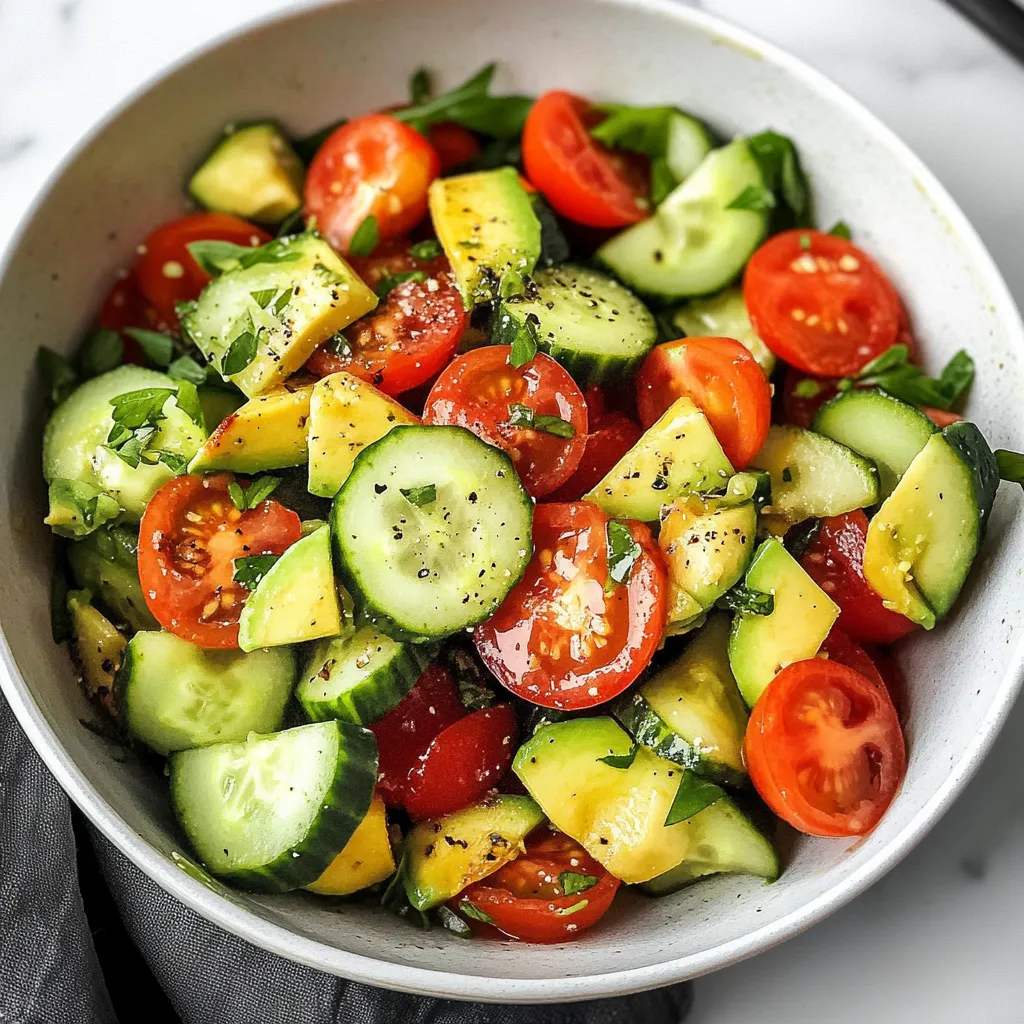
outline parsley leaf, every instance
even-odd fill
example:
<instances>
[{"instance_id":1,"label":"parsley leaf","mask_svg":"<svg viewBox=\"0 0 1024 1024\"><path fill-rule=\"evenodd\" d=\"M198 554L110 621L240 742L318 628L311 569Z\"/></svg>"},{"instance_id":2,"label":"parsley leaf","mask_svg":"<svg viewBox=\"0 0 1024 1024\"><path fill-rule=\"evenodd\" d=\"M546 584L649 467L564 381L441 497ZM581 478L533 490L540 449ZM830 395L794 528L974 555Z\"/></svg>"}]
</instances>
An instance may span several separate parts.
<instances>
[{"instance_id":1,"label":"parsley leaf","mask_svg":"<svg viewBox=\"0 0 1024 1024\"><path fill-rule=\"evenodd\" d=\"M39 371L45 383L50 402L54 405L60 404L74 389L78 382L76 373L70 361L64 356L45 346L41 346L37 353L37 363Z\"/></svg>"},{"instance_id":2,"label":"parsley leaf","mask_svg":"<svg viewBox=\"0 0 1024 1024\"><path fill-rule=\"evenodd\" d=\"M796 148L788 137L769 130L747 138L747 145L761 171L765 187L776 195L777 201L772 214L770 229L774 232L793 227L811 227L813 223L809 186L801 166Z\"/></svg>"},{"instance_id":3,"label":"parsley leaf","mask_svg":"<svg viewBox=\"0 0 1024 1024\"><path fill-rule=\"evenodd\" d=\"M997 449L994 454L1000 478L1005 481L1017 483L1024 487L1024 454L1002 449Z\"/></svg>"},{"instance_id":4,"label":"parsley leaf","mask_svg":"<svg viewBox=\"0 0 1024 1024\"><path fill-rule=\"evenodd\" d=\"M204 428L204 418L200 403L197 389L195 384L186 380L180 380L175 395L175 399L177 407L185 412L196 426Z\"/></svg>"},{"instance_id":5,"label":"parsley leaf","mask_svg":"<svg viewBox=\"0 0 1024 1024\"><path fill-rule=\"evenodd\" d=\"M436 487L433 483L421 486L409 488L400 488L400 493L412 504L418 507L423 507L432 503L436 500Z\"/></svg>"},{"instance_id":6,"label":"parsley leaf","mask_svg":"<svg viewBox=\"0 0 1024 1024\"><path fill-rule=\"evenodd\" d=\"M774 610L774 596L770 593L758 591L747 587L742 584L737 584L719 598L715 605L720 609L756 615L770 615Z\"/></svg>"},{"instance_id":7,"label":"parsley leaf","mask_svg":"<svg viewBox=\"0 0 1024 1024\"><path fill-rule=\"evenodd\" d=\"M629 752L623 755L610 754L596 759L599 762L607 765L613 768L622 770L627 769L632 766L639 749L638 744L634 742Z\"/></svg>"},{"instance_id":8,"label":"parsley leaf","mask_svg":"<svg viewBox=\"0 0 1024 1024\"><path fill-rule=\"evenodd\" d=\"M427 239L410 245L408 250L409 254L416 260L420 262L429 262L439 257L442 253L443 249L440 243L437 239Z\"/></svg>"},{"instance_id":9,"label":"parsley leaf","mask_svg":"<svg viewBox=\"0 0 1024 1024\"><path fill-rule=\"evenodd\" d=\"M240 584L250 591L254 590L270 569L278 560L281 556L272 554L242 557L233 559L233 581Z\"/></svg>"},{"instance_id":10,"label":"parsley leaf","mask_svg":"<svg viewBox=\"0 0 1024 1024\"><path fill-rule=\"evenodd\" d=\"M565 439L572 439L576 433L575 427L569 422L558 416L552 415L538 414L531 408L525 405L513 402L509 407L509 416L508 423L513 426L521 427L546 433Z\"/></svg>"},{"instance_id":11,"label":"parsley leaf","mask_svg":"<svg viewBox=\"0 0 1024 1024\"><path fill-rule=\"evenodd\" d=\"M280 478L270 475L263 475L252 480L247 489L243 489L235 480L229 485L228 490L233 502L241 512L255 507L270 496L280 483Z\"/></svg>"},{"instance_id":12,"label":"parsley leaf","mask_svg":"<svg viewBox=\"0 0 1024 1024\"><path fill-rule=\"evenodd\" d=\"M174 396L179 407L199 426L203 426L203 418L195 385L183 380L176 388L147 388L125 393L110 400L112 423L105 446L116 454L129 466L136 468L142 463L150 465L162 463L178 474L184 470L188 461L182 453L150 448L157 432L157 424L166 418L163 409L168 399Z\"/></svg>"},{"instance_id":13,"label":"parsley leaf","mask_svg":"<svg viewBox=\"0 0 1024 1024\"><path fill-rule=\"evenodd\" d=\"M850 228L843 220L838 221L829 229L828 234L847 240L850 240L852 236Z\"/></svg>"},{"instance_id":14,"label":"parsley leaf","mask_svg":"<svg viewBox=\"0 0 1024 1024\"><path fill-rule=\"evenodd\" d=\"M117 367L122 362L124 346L120 335L115 331L107 329L99 329L89 333L83 341L77 356L79 374L82 379L88 379L105 373Z\"/></svg>"},{"instance_id":15,"label":"parsley leaf","mask_svg":"<svg viewBox=\"0 0 1024 1024\"><path fill-rule=\"evenodd\" d=\"M178 381L187 381L195 385L204 384L207 378L207 371L205 367L201 366L189 355L181 355L167 367L167 374Z\"/></svg>"},{"instance_id":16,"label":"parsley leaf","mask_svg":"<svg viewBox=\"0 0 1024 1024\"><path fill-rule=\"evenodd\" d=\"M599 880L597 877L573 871L564 871L558 874L558 884L564 896L573 896L588 890L597 884Z\"/></svg>"},{"instance_id":17,"label":"parsley leaf","mask_svg":"<svg viewBox=\"0 0 1024 1024\"><path fill-rule=\"evenodd\" d=\"M221 371L225 377L229 377L245 370L255 359L258 347L258 338L259 332L253 324L250 316L246 324L238 335L232 341L223 359Z\"/></svg>"},{"instance_id":18,"label":"parsley leaf","mask_svg":"<svg viewBox=\"0 0 1024 1024\"><path fill-rule=\"evenodd\" d=\"M215 277L227 270L236 269L248 269L259 264L274 264L297 261L300 257L300 253L293 250L288 239L274 239L259 247L243 246L220 240L200 240L186 244L188 251L204 271Z\"/></svg>"},{"instance_id":19,"label":"parsley leaf","mask_svg":"<svg viewBox=\"0 0 1024 1024\"><path fill-rule=\"evenodd\" d=\"M777 205L774 193L763 186L757 185L750 185L745 188L727 205L726 209L745 210L760 212L771 210Z\"/></svg>"},{"instance_id":20,"label":"parsley leaf","mask_svg":"<svg viewBox=\"0 0 1024 1024\"><path fill-rule=\"evenodd\" d=\"M494 925L494 920L489 914L478 907L474 904L465 899L458 902L459 910L467 917L483 923Z\"/></svg>"},{"instance_id":21,"label":"parsley leaf","mask_svg":"<svg viewBox=\"0 0 1024 1024\"><path fill-rule=\"evenodd\" d=\"M605 585L606 592L612 590L615 585L626 582L635 563L642 553L642 549L635 539L629 527L623 523L613 519L607 522L606 530L608 578Z\"/></svg>"},{"instance_id":22,"label":"parsley leaf","mask_svg":"<svg viewBox=\"0 0 1024 1024\"><path fill-rule=\"evenodd\" d=\"M245 511L247 508L245 492L240 485L236 481L232 481L228 485L227 489L233 503L239 511Z\"/></svg>"},{"instance_id":23,"label":"parsley leaf","mask_svg":"<svg viewBox=\"0 0 1024 1024\"><path fill-rule=\"evenodd\" d=\"M349 243L349 254L359 257L366 257L370 256L379 243L379 231L377 218L371 213L363 219L356 229Z\"/></svg>"},{"instance_id":24,"label":"parsley leaf","mask_svg":"<svg viewBox=\"0 0 1024 1024\"><path fill-rule=\"evenodd\" d=\"M165 418L162 411L168 399L174 395L174 389L150 387L121 394L111 399L110 403L114 410L112 414L114 426L129 430L152 425Z\"/></svg>"},{"instance_id":25,"label":"parsley leaf","mask_svg":"<svg viewBox=\"0 0 1024 1024\"><path fill-rule=\"evenodd\" d=\"M175 341L170 335L163 333L139 328L129 327L124 329L124 333L137 342L150 363L161 368L167 368L174 357L175 351Z\"/></svg>"},{"instance_id":26,"label":"parsley leaf","mask_svg":"<svg viewBox=\"0 0 1024 1024\"><path fill-rule=\"evenodd\" d=\"M724 796L724 791L718 786L703 779L690 770L682 769L680 783L664 824L667 827L689 819Z\"/></svg>"},{"instance_id":27,"label":"parsley leaf","mask_svg":"<svg viewBox=\"0 0 1024 1024\"><path fill-rule=\"evenodd\" d=\"M427 276L424 271L417 270L399 272L385 276L377 284L375 290L380 301L386 301L391 291L400 285L410 280L420 282L425 281Z\"/></svg>"},{"instance_id":28,"label":"parsley leaf","mask_svg":"<svg viewBox=\"0 0 1024 1024\"><path fill-rule=\"evenodd\" d=\"M836 387L842 392L857 386L878 388L913 405L927 405L948 411L971 384L974 374L974 362L965 350L961 350L952 357L937 379L929 377L908 361L908 346L894 345L866 365L856 377L840 379Z\"/></svg>"}]
</instances>

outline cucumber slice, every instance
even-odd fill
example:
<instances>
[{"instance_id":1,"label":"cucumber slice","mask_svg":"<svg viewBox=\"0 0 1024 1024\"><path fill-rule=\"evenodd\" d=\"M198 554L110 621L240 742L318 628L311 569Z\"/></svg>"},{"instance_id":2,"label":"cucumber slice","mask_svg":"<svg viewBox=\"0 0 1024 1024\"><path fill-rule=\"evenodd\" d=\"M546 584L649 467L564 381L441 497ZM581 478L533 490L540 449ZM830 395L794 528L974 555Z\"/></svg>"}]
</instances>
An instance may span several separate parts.
<instances>
[{"instance_id":1,"label":"cucumber slice","mask_svg":"<svg viewBox=\"0 0 1024 1024\"><path fill-rule=\"evenodd\" d=\"M523 488L508 456L459 426L398 426L360 453L332 508L331 523L340 573L363 621L376 625L395 639L418 642L446 636L488 618L523 574L531 556L532 500Z\"/></svg>"},{"instance_id":2,"label":"cucumber slice","mask_svg":"<svg viewBox=\"0 0 1024 1024\"><path fill-rule=\"evenodd\" d=\"M297 675L295 657L290 649L266 650L245 654L238 651L202 649L168 632L145 631L137 633L129 643L114 683L122 719L129 732L162 756L177 751L244 739L251 732L271 732L280 727Z\"/></svg>"},{"instance_id":3,"label":"cucumber slice","mask_svg":"<svg viewBox=\"0 0 1024 1024\"><path fill-rule=\"evenodd\" d=\"M812 426L813 431L836 441L873 462L879 474L879 501L889 496L915 457L923 448L937 428L933 422L917 408L880 390L872 389L853 389L837 396L824 404L818 412Z\"/></svg>"},{"instance_id":4,"label":"cucumber slice","mask_svg":"<svg viewBox=\"0 0 1024 1024\"><path fill-rule=\"evenodd\" d=\"M676 329L687 337L725 337L737 340L751 352L766 376L770 376L776 366L776 357L752 327L740 287L730 287L715 295L694 299L680 307L671 316L671 322Z\"/></svg>"},{"instance_id":5,"label":"cucumber slice","mask_svg":"<svg viewBox=\"0 0 1024 1024\"><path fill-rule=\"evenodd\" d=\"M657 340L657 327L653 316L636 296L613 279L597 271L573 265L537 271L526 294L505 299L496 307L492 323L491 337L494 344L512 344L520 331L532 329L539 347L563 365L583 389L593 385L610 386L628 381Z\"/></svg>"},{"instance_id":6,"label":"cucumber slice","mask_svg":"<svg viewBox=\"0 0 1024 1024\"><path fill-rule=\"evenodd\" d=\"M765 186L763 174L743 139L711 151L692 174L663 201L652 216L624 230L599 248L595 258L637 293L668 301L716 292L733 282L765 235L769 216L763 212L727 208L747 188Z\"/></svg>"},{"instance_id":7,"label":"cucumber slice","mask_svg":"<svg viewBox=\"0 0 1024 1024\"><path fill-rule=\"evenodd\" d=\"M814 657L839 614L839 609L811 578L777 538L770 538L761 544L747 573L745 584L750 589L773 594L775 608L768 616L740 611L734 619L729 645L729 662L743 698L751 708L776 674L788 664Z\"/></svg>"},{"instance_id":8,"label":"cucumber slice","mask_svg":"<svg viewBox=\"0 0 1024 1024\"><path fill-rule=\"evenodd\" d=\"M430 661L433 653L429 646L396 642L373 626L365 626L348 635L320 642L313 648L295 695L311 719L316 721L334 718L359 724L369 724L381 718L409 692Z\"/></svg>"},{"instance_id":9,"label":"cucumber slice","mask_svg":"<svg viewBox=\"0 0 1024 1024\"><path fill-rule=\"evenodd\" d=\"M963 586L978 549L990 513L999 479L994 455L975 425L960 421L931 436L869 524L864 553L865 578L887 606L929 629L949 611Z\"/></svg>"},{"instance_id":10,"label":"cucumber slice","mask_svg":"<svg viewBox=\"0 0 1024 1024\"><path fill-rule=\"evenodd\" d=\"M698 167L714 146L713 140L706 126L698 119L675 109L668 117L665 162L676 181L681 182L686 180Z\"/></svg>"},{"instance_id":11,"label":"cucumber slice","mask_svg":"<svg viewBox=\"0 0 1024 1024\"><path fill-rule=\"evenodd\" d=\"M752 465L768 472L771 477L772 506L763 509L767 513L778 515L791 525L812 517L829 517L876 504L879 498L879 478L874 465L847 447L821 435L793 426L772 425L764 444L752 461Z\"/></svg>"},{"instance_id":12,"label":"cucumber slice","mask_svg":"<svg viewBox=\"0 0 1024 1024\"><path fill-rule=\"evenodd\" d=\"M776 880L780 872L779 860L771 843L738 808L732 800L724 797L685 822L690 838L688 854L676 867L640 885L643 892L651 896L667 895L707 876L721 873L746 874L759 877L770 883Z\"/></svg>"},{"instance_id":13,"label":"cucumber slice","mask_svg":"<svg viewBox=\"0 0 1024 1024\"><path fill-rule=\"evenodd\" d=\"M742 752L748 713L729 665L728 652L730 625L727 615L715 614L701 627L680 658L659 672L636 690L621 697L613 707L613 713L639 743L650 748L656 754L719 782L738 786L746 781L747 774Z\"/></svg>"},{"instance_id":14,"label":"cucumber slice","mask_svg":"<svg viewBox=\"0 0 1024 1024\"><path fill-rule=\"evenodd\" d=\"M178 821L200 859L210 873L249 890L280 892L308 885L320 877L339 851L343 849L369 810L377 773L377 748L373 734L361 727L335 721L312 724L268 735L251 734L244 742L224 743L174 754L170 760L170 793Z\"/></svg>"}]
</instances>

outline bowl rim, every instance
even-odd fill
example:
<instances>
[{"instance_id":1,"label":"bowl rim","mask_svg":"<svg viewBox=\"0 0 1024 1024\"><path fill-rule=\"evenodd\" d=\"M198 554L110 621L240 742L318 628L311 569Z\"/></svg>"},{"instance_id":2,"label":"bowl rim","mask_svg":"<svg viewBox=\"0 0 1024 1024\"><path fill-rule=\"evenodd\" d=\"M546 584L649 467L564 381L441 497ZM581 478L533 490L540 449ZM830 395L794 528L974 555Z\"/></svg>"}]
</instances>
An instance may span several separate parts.
<instances>
[{"instance_id":1,"label":"bowl rim","mask_svg":"<svg viewBox=\"0 0 1024 1024\"><path fill-rule=\"evenodd\" d=\"M1004 723L1024 679L1024 638L1017 644L980 728L937 790L889 844L835 886L777 920L727 942L686 956L642 967L584 977L512 979L463 974L394 963L332 947L268 921L221 896L184 871L134 831L103 799L63 747L22 678L4 634L0 631L0 687L26 735L56 780L98 830L163 890L213 924L276 955L353 981L412 994L497 1003L561 1002L631 994L683 981L733 964L779 944L820 921L861 893L901 861L938 821L977 770ZM996 306L1012 343L1024 346L1024 325L1008 288L991 255L958 204L929 169L891 129L827 76L774 44L719 17L670 0L590 0L603 5L633 9L639 16L655 15L673 19L717 42L753 52L797 79L857 121L863 132L891 153L912 174L941 217L947 221ZM89 127L50 169L0 252L0 277L2 281L28 228L69 165L122 113L167 77L222 46L271 25L349 3L354 0L315 0L305 4L292 4L215 35L153 72Z\"/></svg>"}]
</instances>

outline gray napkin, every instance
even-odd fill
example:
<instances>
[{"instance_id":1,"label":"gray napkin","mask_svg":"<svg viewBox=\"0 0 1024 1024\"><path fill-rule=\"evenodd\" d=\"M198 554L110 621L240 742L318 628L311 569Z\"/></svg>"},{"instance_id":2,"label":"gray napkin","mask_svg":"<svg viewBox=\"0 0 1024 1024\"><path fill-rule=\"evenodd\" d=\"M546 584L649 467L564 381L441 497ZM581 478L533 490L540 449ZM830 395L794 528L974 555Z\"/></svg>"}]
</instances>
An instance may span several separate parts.
<instances>
[{"instance_id":1,"label":"gray napkin","mask_svg":"<svg viewBox=\"0 0 1024 1024\"><path fill-rule=\"evenodd\" d=\"M490 1006L407 996L352 983L279 958L215 927L161 890L95 831L91 834L96 856L131 940L135 943L184 1024L394 1024L547 1024L679 1024L688 1013L692 989L688 984L629 997L555 1006ZM109 966L104 979L83 906L68 801L25 738L5 700L0 695L0 1024L118 1024L106 986L123 985L129 992L136 981ZM136 1018L122 1013L121 1024L147 1019L147 1006L138 1005ZM117 1005L126 1005L122 991Z\"/></svg>"}]
</instances>

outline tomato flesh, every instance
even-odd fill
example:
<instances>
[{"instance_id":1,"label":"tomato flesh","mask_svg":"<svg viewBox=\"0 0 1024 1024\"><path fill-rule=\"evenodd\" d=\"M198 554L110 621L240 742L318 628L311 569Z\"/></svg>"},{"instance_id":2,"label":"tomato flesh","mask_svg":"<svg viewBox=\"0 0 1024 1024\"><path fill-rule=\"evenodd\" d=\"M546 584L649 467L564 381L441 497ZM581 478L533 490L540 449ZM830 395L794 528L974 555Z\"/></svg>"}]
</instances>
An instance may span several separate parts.
<instances>
[{"instance_id":1,"label":"tomato flesh","mask_svg":"<svg viewBox=\"0 0 1024 1024\"><path fill-rule=\"evenodd\" d=\"M797 829L810 835L840 837L865 834L874 828L894 798L906 772L905 746L896 711L884 686L835 661L815 658L786 666L768 685L752 711L745 737L745 753L750 776L759 794L778 816Z\"/></svg>"},{"instance_id":2,"label":"tomato flesh","mask_svg":"<svg viewBox=\"0 0 1024 1024\"><path fill-rule=\"evenodd\" d=\"M589 502L537 505L533 525L534 554L523 576L491 619L475 628L475 643L482 660L500 682L516 695L541 706L564 709L580 709L603 703L624 690L646 667L661 640L665 617L666 570L648 527L635 521L626 524L641 551L624 583L616 584L608 578L607 516Z\"/></svg>"},{"instance_id":3,"label":"tomato flesh","mask_svg":"<svg viewBox=\"0 0 1024 1024\"><path fill-rule=\"evenodd\" d=\"M896 342L904 319L901 302L883 270L865 253L845 239L805 228L776 234L753 254L746 268L743 287L745 301L754 328L771 350L780 358L805 373L825 378L853 375Z\"/></svg>"},{"instance_id":4,"label":"tomato flesh","mask_svg":"<svg viewBox=\"0 0 1024 1024\"><path fill-rule=\"evenodd\" d=\"M543 497L564 483L578 467L585 447L588 424L587 406L579 387L557 362L541 352L528 363L517 368L510 364L511 346L496 345L475 349L455 359L439 376L427 397L422 416L426 424L464 426L487 442L508 452L523 484L533 497ZM514 405L525 406L536 415L557 417L573 429L571 439L534 427L512 424Z\"/></svg>"},{"instance_id":5,"label":"tomato flesh","mask_svg":"<svg viewBox=\"0 0 1024 1024\"><path fill-rule=\"evenodd\" d=\"M657 345L647 356L636 377L638 411L643 425L648 428L680 397L689 397L703 412L731 464L737 469L743 469L760 449L767 435L771 414L771 391L767 380L749 350L738 341L721 337L692 337Z\"/></svg>"},{"instance_id":6,"label":"tomato flesh","mask_svg":"<svg viewBox=\"0 0 1024 1024\"><path fill-rule=\"evenodd\" d=\"M226 473L200 477L187 475L174 478L159 489L149 503L140 523L138 564L140 581L147 605L159 623L170 632L203 648L233 648L238 646L239 618L250 591L233 580L235 558L269 554L278 555L302 537L299 515L270 499L244 512L236 508L227 490L233 478Z\"/></svg>"},{"instance_id":7,"label":"tomato flesh","mask_svg":"<svg viewBox=\"0 0 1024 1024\"><path fill-rule=\"evenodd\" d=\"M596 428L586 435L585 447L579 463L571 477L546 499L553 501L566 502L579 500L603 478L629 449L633 447L642 435L641 429L626 416L615 412L603 414ZM588 417L592 414L588 396Z\"/></svg>"}]
</instances>

